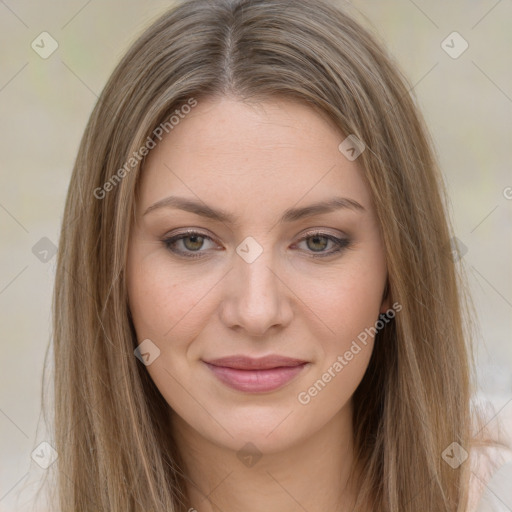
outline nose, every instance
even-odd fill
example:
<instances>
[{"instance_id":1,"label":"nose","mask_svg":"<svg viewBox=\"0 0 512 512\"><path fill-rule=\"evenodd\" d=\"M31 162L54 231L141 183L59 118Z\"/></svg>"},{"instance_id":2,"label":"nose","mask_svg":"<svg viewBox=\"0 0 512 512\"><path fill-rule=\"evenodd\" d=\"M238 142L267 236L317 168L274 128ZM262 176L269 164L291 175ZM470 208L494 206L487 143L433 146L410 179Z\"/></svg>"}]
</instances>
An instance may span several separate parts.
<instances>
[{"instance_id":1,"label":"nose","mask_svg":"<svg viewBox=\"0 0 512 512\"><path fill-rule=\"evenodd\" d=\"M293 316L292 302L293 294L286 284L283 276L279 275L273 268L272 255L270 250L265 250L256 260L249 263L237 255L234 256L233 268L226 277L224 294L220 313L221 319L226 326L232 329L243 330L248 336L264 336L272 328L276 329L286 327L290 322Z\"/></svg>"}]
</instances>

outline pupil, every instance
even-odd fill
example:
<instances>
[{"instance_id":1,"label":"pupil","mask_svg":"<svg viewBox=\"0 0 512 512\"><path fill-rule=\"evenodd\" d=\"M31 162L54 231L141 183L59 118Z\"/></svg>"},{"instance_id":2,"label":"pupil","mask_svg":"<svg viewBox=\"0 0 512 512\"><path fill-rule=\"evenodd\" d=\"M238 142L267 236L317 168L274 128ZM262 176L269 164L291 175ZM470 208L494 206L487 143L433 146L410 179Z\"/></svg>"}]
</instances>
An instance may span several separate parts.
<instances>
[{"instance_id":1,"label":"pupil","mask_svg":"<svg viewBox=\"0 0 512 512\"><path fill-rule=\"evenodd\" d=\"M195 235L190 235L184 239L187 248L193 250L201 248L202 244L202 241L203 237ZM187 239L192 241L192 247L189 247L187 243L186 244Z\"/></svg>"},{"instance_id":2,"label":"pupil","mask_svg":"<svg viewBox=\"0 0 512 512\"><path fill-rule=\"evenodd\" d=\"M317 244L319 240L323 240L325 242L323 243L320 242L321 248L320 246L320 250L325 249L326 243L327 243L326 238L327 237L319 236L314 236L316 237L312 237L308 240L310 240L314 241L314 244ZM310 247L310 249L316 250L315 249L315 248Z\"/></svg>"}]
</instances>

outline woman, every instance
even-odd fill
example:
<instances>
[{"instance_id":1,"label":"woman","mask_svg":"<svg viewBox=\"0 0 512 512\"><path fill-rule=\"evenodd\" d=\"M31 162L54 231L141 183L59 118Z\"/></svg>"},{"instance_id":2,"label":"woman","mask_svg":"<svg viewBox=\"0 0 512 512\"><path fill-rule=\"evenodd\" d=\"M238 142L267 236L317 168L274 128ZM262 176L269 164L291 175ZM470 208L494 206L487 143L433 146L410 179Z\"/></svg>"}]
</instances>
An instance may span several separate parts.
<instances>
[{"instance_id":1,"label":"woman","mask_svg":"<svg viewBox=\"0 0 512 512\"><path fill-rule=\"evenodd\" d=\"M465 333L441 179L428 134L401 75L371 35L345 13L319 0L254 0L218 1L190 0L167 12L138 39L115 70L88 122L71 179L61 236L54 301L56 429L60 506L62 510L230 511L234 510L463 511L471 509L469 455L473 451L469 333Z\"/></svg>"}]
</instances>

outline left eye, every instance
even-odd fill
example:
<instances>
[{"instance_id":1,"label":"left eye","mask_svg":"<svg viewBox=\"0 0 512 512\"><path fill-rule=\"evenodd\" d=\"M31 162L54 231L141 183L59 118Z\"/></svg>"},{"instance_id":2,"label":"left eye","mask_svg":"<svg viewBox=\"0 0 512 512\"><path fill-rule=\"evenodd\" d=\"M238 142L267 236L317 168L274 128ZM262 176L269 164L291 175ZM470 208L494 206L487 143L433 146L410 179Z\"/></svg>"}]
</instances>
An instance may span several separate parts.
<instances>
[{"instance_id":1,"label":"left eye","mask_svg":"<svg viewBox=\"0 0 512 512\"><path fill-rule=\"evenodd\" d=\"M341 251L350 245L350 241L345 238L339 238L332 235L318 232L320 233L310 233L301 239L299 243L305 242L308 249L311 250L313 257L323 257L330 256ZM330 243L335 247L328 251L324 251Z\"/></svg>"},{"instance_id":2,"label":"left eye","mask_svg":"<svg viewBox=\"0 0 512 512\"><path fill-rule=\"evenodd\" d=\"M192 258L202 257L202 253L206 252L207 248L203 250L206 241L214 243L213 238L198 232L191 231L180 234L164 239L163 242L167 249L176 255ZM349 239L339 238L329 234L319 233L310 233L299 240L299 244L305 242L308 250L313 253L312 257L323 257L332 255L341 251L350 245ZM327 251L325 249L331 244L331 250ZM180 245L185 248L177 248Z\"/></svg>"}]
</instances>

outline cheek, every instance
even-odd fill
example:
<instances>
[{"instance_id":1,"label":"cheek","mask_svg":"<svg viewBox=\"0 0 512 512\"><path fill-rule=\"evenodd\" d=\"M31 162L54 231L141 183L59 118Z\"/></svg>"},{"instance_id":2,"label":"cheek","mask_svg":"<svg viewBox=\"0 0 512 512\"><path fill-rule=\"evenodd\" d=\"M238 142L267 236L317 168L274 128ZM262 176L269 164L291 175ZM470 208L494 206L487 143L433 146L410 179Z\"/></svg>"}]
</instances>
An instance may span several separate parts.
<instances>
[{"instance_id":1,"label":"cheek","mask_svg":"<svg viewBox=\"0 0 512 512\"><path fill-rule=\"evenodd\" d=\"M306 420L311 428L319 422L325 422L348 403L363 377L369 364L374 345L375 326L378 320L382 293L385 282L385 272L365 270L347 265L346 272L338 273L339 277L328 286L324 286L324 293L315 295L312 299L312 305L327 329L322 331L327 335L316 336L319 350L315 368L302 387L296 397L299 407L303 407Z\"/></svg>"},{"instance_id":2,"label":"cheek","mask_svg":"<svg viewBox=\"0 0 512 512\"><path fill-rule=\"evenodd\" d=\"M357 253L352 258L348 258L336 269L329 273L321 276L309 273L308 278L297 279L295 289L297 293L322 322L326 328L325 351L331 351L333 346L340 350L367 327L374 326L378 319L382 303L382 297L386 280L386 266L382 259L370 258L366 261Z\"/></svg>"},{"instance_id":3,"label":"cheek","mask_svg":"<svg viewBox=\"0 0 512 512\"><path fill-rule=\"evenodd\" d=\"M327 336L318 337L317 341L320 349L318 365L311 380L315 382L320 379L320 390L325 383L331 390L323 394L323 401L340 405L346 402L354 391L362 378L369 362L373 348L375 325L378 319L380 302L377 296L369 297L363 290L360 281L355 287L347 286L330 297L332 301L326 301L323 305L323 314L322 318L329 329Z\"/></svg>"},{"instance_id":4,"label":"cheek","mask_svg":"<svg viewBox=\"0 0 512 512\"><path fill-rule=\"evenodd\" d=\"M135 249L128 260L127 270L128 276L127 284L130 308L138 338L154 338L157 342L174 337L178 330L183 335L183 330L194 330L200 318L205 318L205 307L207 301L202 300L214 286L215 282L205 274L201 279L197 279L198 270L190 271L177 271L169 262L160 250L142 257Z\"/></svg>"}]
</instances>

